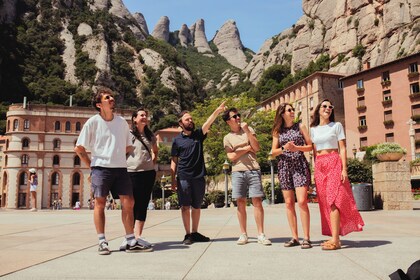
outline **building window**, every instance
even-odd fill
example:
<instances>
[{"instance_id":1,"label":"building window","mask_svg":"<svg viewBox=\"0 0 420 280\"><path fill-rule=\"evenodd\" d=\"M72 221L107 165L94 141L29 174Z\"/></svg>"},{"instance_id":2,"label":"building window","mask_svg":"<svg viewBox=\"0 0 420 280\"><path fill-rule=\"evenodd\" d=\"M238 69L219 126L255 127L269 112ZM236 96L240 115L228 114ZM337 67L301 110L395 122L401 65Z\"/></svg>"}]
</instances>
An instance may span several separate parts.
<instances>
[{"instance_id":1,"label":"building window","mask_svg":"<svg viewBox=\"0 0 420 280\"><path fill-rule=\"evenodd\" d=\"M298 106L297 110L298 108L298 112L302 112L302 104L303 103L299 102L297 108Z\"/></svg>"},{"instance_id":2,"label":"building window","mask_svg":"<svg viewBox=\"0 0 420 280\"><path fill-rule=\"evenodd\" d=\"M52 185L59 185L59 174L56 172L54 172L51 177L51 181Z\"/></svg>"},{"instance_id":3,"label":"building window","mask_svg":"<svg viewBox=\"0 0 420 280\"><path fill-rule=\"evenodd\" d=\"M359 142L361 149L362 147L366 147L368 146L367 137L363 137L361 138L360 138Z\"/></svg>"},{"instance_id":4,"label":"building window","mask_svg":"<svg viewBox=\"0 0 420 280\"><path fill-rule=\"evenodd\" d=\"M344 85L343 86L343 81L342 80L338 80L338 87L339 89L343 89Z\"/></svg>"},{"instance_id":5,"label":"building window","mask_svg":"<svg viewBox=\"0 0 420 280\"><path fill-rule=\"evenodd\" d=\"M76 122L76 132L80 132L81 130L81 123L80 122Z\"/></svg>"},{"instance_id":6,"label":"building window","mask_svg":"<svg viewBox=\"0 0 420 280\"><path fill-rule=\"evenodd\" d=\"M419 83L417 82L415 83L410 84L410 93L412 94L416 94L420 93Z\"/></svg>"},{"instance_id":7,"label":"building window","mask_svg":"<svg viewBox=\"0 0 420 280\"><path fill-rule=\"evenodd\" d=\"M27 185L28 179L28 174L26 172L22 172L19 177L19 185Z\"/></svg>"},{"instance_id":8,"label":"building window","mask_svg":"<svg viewBox=\"0 0 420 280\"><path fill-rule=\"evenodd\" d=\"M73 185L80 185L80 174L76 172L76 173L73 174Z\"/></svg>"},{"instance_id":9,"label":"building window","mask_svg":"<svg viewBox=\"0 0 420 280\"><path fill-rule=\"evenodd\" d=\"M55 127L55 131L60 131L61 129L61 123L58 121L56 121L54 127Z\"/></svg>"},{"instance_id":10,"label":"building window","mask_svg":"<svg viewBox=\"0 0 420 280\"><path fill-rule=\"evenodd\" d=\"M5 155L5 167L7 167L8 163L8 155Z\"/></svg>"},{"instance_id":11,"label":"building window","mask_svg":"<svg viewBox=\"0 0 420 280\"><path fill-rule=\"evenodd\" d=\"M29 148L29 144L30 140L27 138L23 138L22 141L22 149L27 149Z\"/></svg>"},{"instance_id":12,"label":"building window","mask_svg":"<svg viewBox=\"0 0 420 280\"><path fill-rule=\"evenodd\" d=\"M314 105L314 98L312 97L310 97L309 101L309 105L310 109L313 109Z\"/></svg>"},{"instance_id":13,"label":"building window","mask_svg":"<svg viewBox=\"0 0 420 280\"><path fill-rule=\"evenodd\" d=\"M391 100L391 91L389 90L385 90L387 91L383 91L383 100L386 101Z\"/></svg>"},{"instance_id":14,"label":"building window","mask_svg":"<svg viewBox=\"0 0 420 280\"><path fill-rule=\"evenodd\" d=\"M389 111L385 111L384 114L384 121L387 121L392 120L392 110L387 110Z\"/></svg>"},{"instance_id":15,"label":"building window","mask_svg":"<svg viewBox=\"0 0 420 280\"><path fill-rule=\"evenodd\" d=\"M365 97L359 97L357 100L357 106L358 108L365 107L366 107L365 104Z\"/></svg>"},{"instance_id":16,"label":"building window","mask_svg":"<svg viewBox=\"0 0 420 280\"><path fill-rule=\"evenodd\" d=\"M420 129L415 129L415 145L417 149L420 145Z\"/></svg>"},{"instance_id":17,"label":"building window","mask_svg":"<svg viewBox=\"0 0 420 280\"><path fill-rule=\"evenodd\" d=\"M385 134L385 142L394 142L394 133L387 133L389 134Z\"/></svg>"},{"instance_id":18,"label":"building window","mask_svg":"<svg viewBox=\"0 0 420 280\"><path fill-rule=\"evenodd\" d=\"M81 162L80 161L80 157L76 155L74 158L74 167L78 167L82 164L80 164Z\"/></svg>"},{"instance_id":19,"label":"building window","mask_svg":"<svg viewBox=\"0 0 420 280\"><path fill-rule=\"evenodd\" d=\"M417 115L420 116L420 104L416 104L418 105L413 105L412 108L412 115L415 116Z\"/></svg>"},{"instance_id":20,"label":"building window","mask_svg":"<svg viewBox=\"0 0 420 280\"><path fill-rule=\"evenodd\" d=\"M24 165L28 165L29 161L29 156L27 154L23 154L21 158L21 164Z\"/></svg>"},{"instance_id":21,"label":"building window","mask_svg":"<svg viewBox=\"0 0 420 280\"><path fill-rule=\"evenodd\" d=\"M70 132L71 130L71 125L70 121L66 121L65 126L65 130L66 132Z\"/></svg>"},{"instance_id":22,"label":"building window","mask_svg":"<svg viewBox=\"0 0 420 280\"><path fill-rule=\"evenodd\" d=\"M19 122L16 118L13 122L13 131L17 131L19 126Z\"/></svg>"},{"instance_id":23,"label":"building window","mask_svg":"<svg viewBox=\"0 0 420 280\"><path fill-rule=\"evenodd\" d=\"M389 71L385 71L387 72L383 72L382 75L382 81L390 81L390 76Z\"/></svg>"},{"instance_id":24,"label":"building window","mask_svg":"<svg viewBox=\"0 0 420 280\"><path fill-rule=\"evenodd\" d=\"M53 149L55 150L59 150L61 146L61 140L57 139L54 139L53 142Z\"/></svg>"},{"instance_id":25,"label":"building window","mask_svg":"<svg viewBox=\"0 0 420 280\"><path fill-rule=\"evenodd\" d=\"M29 130L30 126L30 121L27 119L25 119L24 122L24 130L27 130L25 131Z\"/></svg>"},{"instance_id":26,"label":"building window","mask_svg":"<svg viewBox=\"0 0 420 280\"><path fill-rule=\"evenodd\" d=\"M363 89L364 88L363 84L363 80L358 80L357 83L357 89Z\"/></svg>"},{"instance_id":27,"label":"building window","mask_svg":"<svg viewBox=\"0 0 420 280\"><path fill-rule=\"evenodd\" d=\"M413 63L409 65L409 73L417 73L418 71L418 67L417 63Z\"/></svg>"},{"instance_id":28,"label":"building window","mask_svg":"<svg viewBox=\"0 0 420 280\"><path fill-rule=\"evenodd\" d=\"M59 165L60 163L60 159L58 155L54 155L53 160L53 165Z\"/></svg>"},{"instance_id":29,"label":"building window","mask_svg":"<svg viewBox=\"0 0 420 280\"><path fill-rule=\"evenodd\" d=\"M359 126L363 126L361 127L366 126L367 126L366 117L367 116L362 116L360 117L359 118Z\"/></svg>"}]
</instances>

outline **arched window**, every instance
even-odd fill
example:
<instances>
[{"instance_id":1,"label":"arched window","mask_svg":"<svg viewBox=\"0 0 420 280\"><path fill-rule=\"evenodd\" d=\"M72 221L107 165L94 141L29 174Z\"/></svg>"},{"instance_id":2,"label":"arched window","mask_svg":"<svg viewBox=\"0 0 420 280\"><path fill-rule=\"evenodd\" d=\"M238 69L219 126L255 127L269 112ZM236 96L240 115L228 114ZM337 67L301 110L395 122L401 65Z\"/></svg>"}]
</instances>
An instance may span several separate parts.
<instances>
[{"instance_id":1,"label":"arched window","mask_svg":"<svg viewBox=\"0 0 420 280\"><path fill-rule=\"evenodd\" d=\"M70 121L66 121L65 126L65 130L66 132L70 132L71 130L71 125Z\"/></svg>"},{"instance_id":2,"label":"arched window","mask_svg":"<svg viewBox=\"0 0 420 280\"><path fill-rule=\"evenodd\" d=\"M54 139L53 142L53 149L56 150L60 149L61 145L61 140L59 139Z\"/></svg>"},{"instance_id":3,"label":"arched window","mask_svg":"<svg viewBox=\"0 0 420 280\"><path fill-rule=\"evenodd\" d=\"M61 129L61 123L58 121L56 121L54 127L55 127L55 131L60 131Z\"/></svg>"},{"instance_id":4,"label":"arched window","mask_svg":"<svg viewBox=\"0 0 420 280\"><path fill-rule=\"evenodd\" d=\"M22 149L27 149L29 148L29 144L30 142L29 138L23 138L22 141Z\"/></svg>"},{"instance_id":5,"label":"arched window","mask_svg":"<svg viewBox=\"0 0 420 280\"><path fill-rule=\"evenodd\" d=\"M24 129L25 131L29 130L30 126L30 121L27 119L25 119L24 122Z\"/></svg>"},{"instance_id":6,"label":"arched window","mask_svg":"<svg viewBox=\"0 0 420 280\"><path fill-rule=\"evenodd\" d=\"M9 144L9 139L6 139L6 150L8 150Z\"/></svg>"},{"instance_id":7,"label":"arched window","mask_svg":"<svg viewBox=\"0 0 420 280\"><path fill-rule=\"evenodd\" d=\"M52 172L51 180L51 184L54 185L59 185L59 174L58 172L54 172L53 174Z\"/></svg>"},{"instance_id":8,"label":"arched window","mask_svg":"<svg viewBox=\"0 0 420 280\"><path fill-rule=\"evenodd\" d=\"M80 132L81 130L81 123L80 122L76 122L76 132Z\"/></svg>"},{"instance_id":9,"label":"arched window","mask_svg":"<svg viewBox=\"0 0 420 280\"><path fill-rule=\"evenodd\" d=\"M80 174L76 172L76 173L73 174L73 185L80 185Z\"/></svg>"},{"instance_id":10,"label":"arched window","mask_svg":"<svg viewBox=\"0 0 420 280\"><path fill-rule=\"evenodd\" d=\"M13 131L17 131L19 126L19 122L16 118L13 122Z\"/></svg>"},{"instance_id":11,"label":"arched window","mask_svg":"<svg viewBox=\"0 0 420 280\"><path fill-rule=\"evenodd\" d=\"M8 155L5 155L5 168L8 164Z\"/></svg>"},{"instance_id":12,"label":"arched window","mask_svg":"<svg viewBox=\"0 0 420 280\"><path fill-rule=\"evenodd\" d=\"M58 155L54 155L53 160L53 165L59 165L60 163L60 159Z\"/></svg>"},{"instance_id":13,"label":"arched window","mask_svg":"<svg viewBox=\"0 0 420 280\"><path fill-rule=\"evenodd\" d=\"M7 131L10 131L11 130L10 121L9 119L7 122Z\"/></svg>"},{"instance_id":14,"label":"arched window","mask_svg":"<svg viewBox=\"0 0 420 280\"><path fill-rule=\"evenodd\" d=\"M21 164L24 165L28 165L29 161L29 156L27 154L23 154L21 158Z\"/></svg>"},{"instance_id":15,"label":"arched window","mask_svg":"<svg viewBox=\"0 0 420 280\"><path fill-rule=\"evenodd\" d=\"M27 185L28 179L28 174L26 172L22 172L19 177L19 185Z\"/></svg>"},{"instance_id":16,"label":"arched window","mask_svg":"<svg viewBox=\"0 0 420 280\"><path fill-rule=\"evenodd\" d=\"M74 158L74 167L77 167L81 165L80 162L80 158L77 154Z\"/></svg>"}]
</instances>

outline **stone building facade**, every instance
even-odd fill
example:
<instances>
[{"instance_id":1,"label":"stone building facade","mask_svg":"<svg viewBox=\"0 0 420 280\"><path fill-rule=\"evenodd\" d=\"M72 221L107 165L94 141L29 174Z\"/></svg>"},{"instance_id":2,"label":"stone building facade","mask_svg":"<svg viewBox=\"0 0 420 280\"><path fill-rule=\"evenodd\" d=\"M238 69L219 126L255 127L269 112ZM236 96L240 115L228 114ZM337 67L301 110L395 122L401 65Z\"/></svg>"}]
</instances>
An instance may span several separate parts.
<instances>
[{"instance_id":1,"label":"stone building facade","mask_svg":"<svg viewBox=\"0 0 420 280\"><path fill-rule=\"evenodd\" d=\"M37 208L51 208L53 201L61 198L63 207L72 207L78 199L82 206L86 207L87 201L90 197L90 186L87 179L91 169L84 165L74 151L75 143L82 128L87 119L98 112L93 108L71 107L52 105L35 105L15 104L10 106L7 115L6 131L1 174L0 192L2 196L1 207L12 208L29 208L30 203L29 180L29 169L34 167L37 171L39 185L37 191ZM131 111L127 110L116 111L129 122L131 117Z\"/></svg>"}]
</instances>

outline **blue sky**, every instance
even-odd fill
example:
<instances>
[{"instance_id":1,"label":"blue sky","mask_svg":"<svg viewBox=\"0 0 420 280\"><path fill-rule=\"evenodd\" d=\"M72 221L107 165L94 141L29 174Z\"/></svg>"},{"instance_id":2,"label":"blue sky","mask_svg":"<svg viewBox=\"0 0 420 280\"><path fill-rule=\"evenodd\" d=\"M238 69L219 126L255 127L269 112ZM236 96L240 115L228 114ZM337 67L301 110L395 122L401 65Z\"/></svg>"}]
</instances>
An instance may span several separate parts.
<instances>
[{"instance_id":1,"label":"blue sky","mask_svg":"<svg viewBox=\"0 0 420 280\"><path fill-rule=\"evenodd\" d=\"M244 0L212 0L208 1L192 0L122 0L131 13L140 12L144 15L148 26L149 32L152 33L154 27L161 16L167 16L170 20L170 31L179 30L184 23L189 27L199 19L204 19L205 23L206 36L209 41L213 38L216 32L227 20L234 19L239 30L242 42L244 46L258 52L264 41L279 33L293 24L303 15L302 6L302 0L262 0L258 1Z\"/></svg>"}]
</instances>

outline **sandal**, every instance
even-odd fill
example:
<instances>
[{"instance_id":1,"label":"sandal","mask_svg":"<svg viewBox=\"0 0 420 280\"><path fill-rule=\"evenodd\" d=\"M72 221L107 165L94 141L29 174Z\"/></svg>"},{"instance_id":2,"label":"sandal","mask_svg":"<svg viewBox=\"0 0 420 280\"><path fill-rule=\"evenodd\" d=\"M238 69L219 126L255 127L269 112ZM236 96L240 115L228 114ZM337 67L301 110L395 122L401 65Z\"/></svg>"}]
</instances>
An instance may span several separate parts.
<instances>
[{"instance_id":1,"label":"sandal","mask_svg":"<svg viewBox=\"0 0 420 280\"><path fill-rule=\"evenodd\" d=\"M303 238L303 242L301 244L301 249L307 249L312 248L312 242L310 240L304 239Z\"/></svg>"},{"instance_id":2,"label":"sandal","mask_svg":"<svg viewBox=\"0 0 420 280\"><path fill-rule=\"evenodd\" d=\"M326 246L327 244L331 244L332 243L333 244L332 240L325 240L327 241L323 241L320 245L321 246ZM341 249L341 241L339 241L338 244Z\"/></svg>"},{"instance_id":3,"label":"sandal","mask_svg":"<svg viewBox=\"0 0 420 280\"><path fill-rule=\"evenodd\" d=\"M322 247L322 250L334 250L341 249L341 245L339 244L333 243L331 242L327 242L329 243L325 243Z\"/></svg>"},{"instance_id":4,"label":"sandal","mask_svg":"<svg viewBox=\"0 0 420 280\"><path fill-rule=\"evenodd\" d=\"M291 247L298 246L300 245L299 241L293 238L289 241L284 243L284 247Z\"/></svg>"}]
</instances>

